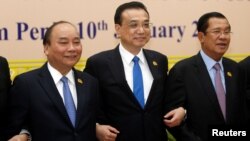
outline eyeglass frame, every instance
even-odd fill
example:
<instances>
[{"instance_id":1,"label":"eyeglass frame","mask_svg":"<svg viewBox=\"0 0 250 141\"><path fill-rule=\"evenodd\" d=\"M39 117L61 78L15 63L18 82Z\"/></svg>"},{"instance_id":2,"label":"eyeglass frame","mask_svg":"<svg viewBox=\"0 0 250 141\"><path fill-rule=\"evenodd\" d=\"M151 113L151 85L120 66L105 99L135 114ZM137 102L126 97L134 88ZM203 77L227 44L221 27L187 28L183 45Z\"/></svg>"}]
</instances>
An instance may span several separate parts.
<instances>
[{"instance_id":1,"label":"eyeglass frame","mask_svg":"<svg viewBox=\"0 0 250 141\"><path fill-rule=\"evenodd\" d=\"M228 30L222 31L217 29L213 29L215 30L207 31L204 33L209 33L213 34L217 37L221 36L223 33L223 35L228 37L234 32L231 32L231 30L226 31Z\"/></svg>"},{"instance_id":2,"label":"eyeglass frame","mask_svg":"<svg viewBox=\"0 0 250 141\"><path fill-rule=\"evenodd\" d=\"M151 28L153 24L152 23L147 21L146 22L138 23L140 22L131 21L131 22L127 24L130 29L132 29L136 30L141 27L145 30L150 30L150 26Z\"/></svg>"}]
</instances>

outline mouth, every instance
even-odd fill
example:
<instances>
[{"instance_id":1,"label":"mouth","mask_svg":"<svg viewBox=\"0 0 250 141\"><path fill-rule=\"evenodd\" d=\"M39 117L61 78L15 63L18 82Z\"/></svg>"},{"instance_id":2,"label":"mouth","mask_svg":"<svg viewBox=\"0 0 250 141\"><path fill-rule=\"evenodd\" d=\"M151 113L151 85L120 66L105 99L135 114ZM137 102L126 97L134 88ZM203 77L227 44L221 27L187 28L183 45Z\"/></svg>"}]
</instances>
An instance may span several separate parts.
<instances>
[{"instance_id":1,"label":"mouth","mask_svg":"<svg viewBox=\"0 0 250 141\"><path fill-rule=\"evenodd\" d=\"M143 41L147 38L145 37L136 37L134 39L139 41Z\"/></svg>"},{"instance_id":2,"label":"mouth","mask_svg":"<svg viewBox=\"0 0 250 141\"><path fill-rule=\"evenodd\" d=\"M65 56L66 58L71 59L76 59L77 57L77 55L68 55L70 56Z\"/></svg>"},{"instance_id":3,"label":"mouth","mask_svg":"<svg viewBox=\"0 0 250 141\"><path fill-rule=\"evenodd\" d=\"M221 48L227 48L228 46L228 44L226 43L218 43L215 45Z\"/></svg>"}]
</instances>

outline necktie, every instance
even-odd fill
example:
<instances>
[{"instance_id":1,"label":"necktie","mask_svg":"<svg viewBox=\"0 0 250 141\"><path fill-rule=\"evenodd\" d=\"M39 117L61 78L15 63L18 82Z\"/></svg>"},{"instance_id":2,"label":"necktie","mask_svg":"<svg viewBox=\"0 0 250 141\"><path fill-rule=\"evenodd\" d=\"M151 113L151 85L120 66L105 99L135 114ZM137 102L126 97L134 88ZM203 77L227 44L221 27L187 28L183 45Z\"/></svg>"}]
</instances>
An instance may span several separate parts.
<instances>
[{"instance_id":1,"label":"necktie","mask_svg":"<svg viewBox=\"0 0 250 141\"><path fill-rule=\"evenodd\" d=\"M143 81L141 69L139 65L139 59L136 55L133 59L134 64L133 71L133 91L135 96L140 104L143 109L144 107L144 96Z\"/></svg>"},{"instance_id":2,"label":"necktie","mask_svg":"<svg viewBox=\"0 0 250 141\"><path fill-rule=\"evenodd\" d=\"M73 99L72 95L70 91L70 89L68 83L68 78L64 76L61 79L61 80L63 83L63 92L65 104L65 107L69 117L73 126L75 127L76 111L76 110Z\"/></svg>"},{"instance_id":3,"label":"necktie","mask_svg":"<svg viewBox=\"0 0 250 141\"><path fill-rule=\"evenodd\" d=\"M226 118L226 97L224 88L222 83L221 76L220 72L221 68L219 63L216 63L213 68L216 70L215 79L215 86L218 102L219 100L220 107L224 117L225 120Z\"/></svg>"}]
</instances>

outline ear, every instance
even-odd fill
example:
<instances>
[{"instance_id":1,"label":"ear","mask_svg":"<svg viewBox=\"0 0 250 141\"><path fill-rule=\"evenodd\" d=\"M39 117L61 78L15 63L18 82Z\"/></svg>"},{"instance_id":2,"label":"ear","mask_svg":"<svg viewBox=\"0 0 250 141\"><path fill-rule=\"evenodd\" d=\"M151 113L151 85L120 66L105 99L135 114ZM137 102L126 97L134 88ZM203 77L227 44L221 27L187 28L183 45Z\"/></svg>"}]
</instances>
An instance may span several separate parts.
<instances>
[{"instance_id":1,"label":"ear","mask_svg":"<svg viewBox=\"0 0 250 141\"><path fill-rule=\"evenodd\" d=\"M121 27L119 24L115 24L115 28L117 37L118 39L120 37Z\"/></svg>"},{"instance_id":2,"label":"ear","mask_svg":"<svg viewBox=\"0 0 250 141\"><path fill-rule=\"evenodd\" d=\"M44 54L47 55L48 55L48 51L49 45L44 45Z\"/></svg>"},{"instance_id":3,"label":"ear","mask_svg":"<svg viewBox=\"0 0 250 141\"><path fill-rule=\"evenodd\" d=\"M204 42L205 34L202 32L198 32L198 38L201 43L203 43Z\"/></svg>"}]
</instances>

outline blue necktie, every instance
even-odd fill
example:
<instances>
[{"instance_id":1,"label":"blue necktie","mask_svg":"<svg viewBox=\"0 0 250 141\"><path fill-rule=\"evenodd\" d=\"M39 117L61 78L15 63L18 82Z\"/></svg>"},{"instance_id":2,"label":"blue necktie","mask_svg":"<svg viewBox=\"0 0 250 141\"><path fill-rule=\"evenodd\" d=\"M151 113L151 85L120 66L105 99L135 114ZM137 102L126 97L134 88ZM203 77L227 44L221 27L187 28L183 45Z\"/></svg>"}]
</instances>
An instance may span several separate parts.
<instances>
[{"instance_id":1,"label":"blue necktie","mask_svg":"<svg viewBox=\"0 0 250 141\"><path fill-rule=\"evenodd\" d=\"M67 111L69 117L73 126L75 127L76 111L76 110L73 99L72 95L70 91L70 89L68 83L68 78L64 76L61 79L61 80L63 83L63 92L65 104L65 107Z\"/></svg>"},{"instance_id":2,"label":"blue necktie","mask_svg":"<svg viewBox=\"0 0 250 141\"><path fill-rule=\"evenodd\" d=\"M134 64L133 71L133 92L135 96L140 104L143 109L144 107L144 96L143 81L141 69L139 65L139 59L136 55L133 59Z\"/></svg>"}]
</instances>

